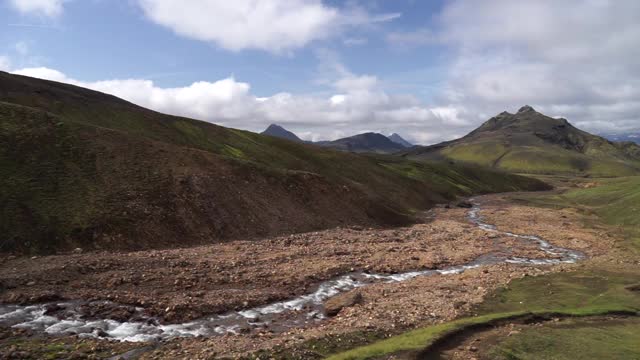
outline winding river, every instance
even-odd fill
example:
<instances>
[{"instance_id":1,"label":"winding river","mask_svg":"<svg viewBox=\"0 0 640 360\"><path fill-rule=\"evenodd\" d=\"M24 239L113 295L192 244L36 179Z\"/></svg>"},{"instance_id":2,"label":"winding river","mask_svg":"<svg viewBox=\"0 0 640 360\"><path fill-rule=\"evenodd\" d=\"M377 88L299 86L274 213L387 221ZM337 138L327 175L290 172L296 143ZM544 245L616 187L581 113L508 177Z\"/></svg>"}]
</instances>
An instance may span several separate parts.
<instances>
[{"instance_id":1,"label":"winding river","mask_svg":"<svg viewBox=\"0 0 640 360\"><path fill-rule=\"evenodd\" d=\"M211 336L254 331L263 329L278 332L319 322L326 318L323 306L324 301L340 293L380 282L401 282L420 276L459 274L466 270L483 266L501 263L548 265L564 263L574 263L584 258L584 254L578 251L554 246L542 238L532 235L521 235L498 230L495 226L484 222L480 214L481 208L477 201L472 199L473 206L468 215L470 221L483 230L533 243L551 257L539 259L507 256L496 253L486 254L466 264L438 269L434 269L394 274L377 274L358 272L347 274L321 283L314 292L287 300L245 310L210 316L189 322L178 324L162 324L155 318L145 317L143 308L135 308L135 317L137 321L123 322L107 319L85 319L77 309L88 302L76 301L25 306L15 305L0 305L0 326L11 326L15 328L24 328L56 335L67 335L76 334L82 337L102 338L123 341L137 342L162 340L174 337ZM56 311L56 316L48 315L48 311L53 306L62 311Z\"/></svg>"}]
</instances>

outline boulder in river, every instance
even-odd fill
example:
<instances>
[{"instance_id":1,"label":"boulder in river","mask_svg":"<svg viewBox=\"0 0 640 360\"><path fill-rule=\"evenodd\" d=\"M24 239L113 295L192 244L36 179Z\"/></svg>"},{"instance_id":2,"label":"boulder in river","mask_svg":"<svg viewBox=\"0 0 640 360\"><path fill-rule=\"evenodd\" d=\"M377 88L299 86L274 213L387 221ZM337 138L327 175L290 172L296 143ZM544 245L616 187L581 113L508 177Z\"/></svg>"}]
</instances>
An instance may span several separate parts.
<instances>
[{"instance_id":1,"label":"boulder in river","mask_svg":"<svg viewBox=\"0 0 640 360\"><path fill-rule=\"evenodd\" d=\"M329 299L324 303L325 309L327 316L336 316L342 309L353 306L359 304L363 303L363 297L359 291L352 291L342 294L338 295Z\"/></svg>"}]
</instances>

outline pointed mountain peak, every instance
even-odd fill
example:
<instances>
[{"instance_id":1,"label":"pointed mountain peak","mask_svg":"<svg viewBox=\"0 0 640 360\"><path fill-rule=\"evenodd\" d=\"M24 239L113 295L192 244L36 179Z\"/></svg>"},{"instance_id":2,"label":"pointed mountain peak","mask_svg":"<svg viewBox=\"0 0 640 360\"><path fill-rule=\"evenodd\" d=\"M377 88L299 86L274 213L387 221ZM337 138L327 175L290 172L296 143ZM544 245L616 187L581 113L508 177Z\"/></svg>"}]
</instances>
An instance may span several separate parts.
<instances>
[{"instance_id":1,"label":"pointed mountain peak","mask_svg":"<svg viewBox=\"0 0 640 360\"><path fill-rule=\"evenodd\" d=\"M394 133L388 137L393 142L397 144L401 145L407 148L414 146L403 138L398 134L396 133Z\"/></svg>"},{"instance_id":2,"label":"pointed mountain peak","mask_svg":"<svg viewBox=\"0 0 640 360\"><path fill-rule=\"evenodd\" d=\"M531 112L535 112L535 109L532 107L528 105L526 105L522 107L518 110L518 113Z\"/></svg>"},{"instance_id":3,"label":"pointed mountain peak","mask_svg":"<svg viewBox=\"0 0 640 360\"><path fill-rule=\"evenodd\" d=\"M267 129L260 134L267 135L284 139L297 142L304 142L293 133L280 126L276 124L272 124L267 127Z\"/></svg>"}]
</instances>

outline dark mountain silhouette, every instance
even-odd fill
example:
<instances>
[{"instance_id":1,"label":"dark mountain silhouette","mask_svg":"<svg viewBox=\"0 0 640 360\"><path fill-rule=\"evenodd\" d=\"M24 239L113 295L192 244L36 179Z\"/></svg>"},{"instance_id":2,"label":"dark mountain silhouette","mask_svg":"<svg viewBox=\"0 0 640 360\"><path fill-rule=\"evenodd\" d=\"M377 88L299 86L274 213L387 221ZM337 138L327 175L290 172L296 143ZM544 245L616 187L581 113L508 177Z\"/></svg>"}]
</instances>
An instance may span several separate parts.
<instances>
[{"instance_id":1,"label":"dark mountain silhouette","mask_svg":"<svg viewBox=\"0 0 640 360\"><path fill-rule=\"evenodd\" d=\"M377 153L393 153L405 149L405 146L394 142L382 134L369 132L348 137L332 141L317 142L316 144L324 147L328 147L343 151L360 153L364 152Z\"/></svg>"},{"instance_id":2,"label":"dark mountain silhouette","mask_svg":"<svg viewBox=\"0 0 640 360\"><path fill-rule=\"evenodd\" d=\"M399 144L405 147L405 148L409 148L413 146L414 145L410 143L403 138L398 134L397 133L393 133L392 135L388 137L389 139L395 143Z\"/></svg>"},{"instance_id":3,"label":"dark mountain silhouette","mask_svg":"<svg viewBox=\"0 0 640 360\"><path fill-rule=\"evenodd\" d=\"M304 142L298 136L282 127L276 124L270 124L266 130L261 133L263 135L267 135L284 139L297 142Z\"/></svg>"}]
</instances>

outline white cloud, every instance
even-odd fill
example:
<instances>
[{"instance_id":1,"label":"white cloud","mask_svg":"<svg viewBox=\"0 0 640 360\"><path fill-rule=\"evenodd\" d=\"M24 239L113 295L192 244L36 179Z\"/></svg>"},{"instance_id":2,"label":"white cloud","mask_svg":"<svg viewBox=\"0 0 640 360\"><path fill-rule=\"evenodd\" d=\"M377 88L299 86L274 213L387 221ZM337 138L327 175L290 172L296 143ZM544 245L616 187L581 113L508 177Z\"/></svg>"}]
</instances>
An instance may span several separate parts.
<instances>
[{"instance_id":1,"label":"white cloud","mask_svg":"<svg viewBox=\"0 0 640 360\"><path fill-rule=\"evenodd\" d=\"M640 2L632 0L607 1L595 0L585 1L573 0L561 1L547 0L527 1L489 0L483 1L457 0L446 3L433 28L420 28L412 32L394 33L387 36L388 43L410 47L434 45L447 46L453 55L449 63L446 85L440 101L456 108L464 107L469 121L475 126L485 118L477 118L478 114L491 116L504 110L514 110L525 104L533 105L536 109L554 116L562 116L589 131L600 132L640 128L640 56L640 23L636 20L640 11Z\"/></svg>"},{"instance_id":2,"label":"white cloud","mask_svg":"<svg viewBox=\"0 0 640 360\"><path fill-rule=\"evenodd\" d=\"M71 78L57 70L41 67L17 70L13 73L68 83L115 95L142 106L166 113L200 119L232 127L260 131L271 123L278 123L296 132L306 139L330 139L372 130L387 134L397 131L412 141L430 141L442 140L452 135L440 130L446 128L454 129L467 124L459 119L459 110L447 107L429 108L411 95L391 95L377 89L378 81L376 77L366 75L358 76L350 73L334 82L332 86L337 93L328 96L300 95L280 93L267 97L257 97L251 93L249 83L240 82L231 77L213 82L197 82L184 87L172 88L159 87L152 80L136 79L120 79L92 82L85 82Z\"/></svg>"},{"instance_id":3,"label":"white cloud","mask_svg":"<svg viewBox=\"0 0 640 360\"><path fill-rule=\"evenodd\" d=\"M0 56L0 71L9 71L11 67L11 62L9 58L9 57L1 55Z\"/></svg>"},{"instance_id":4,"label":"white cloud","mask_svg":"<svg viewBox=\"0 0 640 360\"><path fill-rule=\"evenodd\" d=\"M22 13L27 14L32 14L41 15L49 17L54 17L58 16L62 13L63 9L63 4L64 0L9 0L9 3L17 10Z\"/></svg>"},{"instance_id":5,"label":"white cloud","mask_svg":"<svg viewBox=\"0 0 640 360\"><path fill-rule=\"evenodd\" d=\"M378 80L375 76L365 75L361 76L357 76L350 74L348 76L338 79L335 83L335 88L341 91L350 92L356 92L369 91L373 89L378 84Z\"/></svg>"},{"instance_id":6,"label":"white cloud","mask_svg":"<svg viewBox=\"0 0 640 360\"><path fill-rule=\"evenodd\" d=\"M237 51L247 49L256 49L279 53L303 47L313 41L326 38L344 26L353 26L376 22L385 22L397 18L401 14L392 14L370 15L360 9L345 10L326 5L319 0L272 0L268 1L238 0L231 1L223 0L137 0L146 16L154 22L166 27L183 36L195 39L214 43L226 49Z\"/></svg>"}]
</instances>

